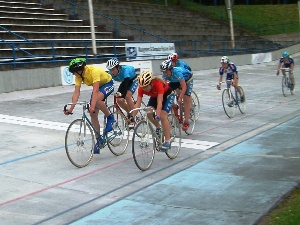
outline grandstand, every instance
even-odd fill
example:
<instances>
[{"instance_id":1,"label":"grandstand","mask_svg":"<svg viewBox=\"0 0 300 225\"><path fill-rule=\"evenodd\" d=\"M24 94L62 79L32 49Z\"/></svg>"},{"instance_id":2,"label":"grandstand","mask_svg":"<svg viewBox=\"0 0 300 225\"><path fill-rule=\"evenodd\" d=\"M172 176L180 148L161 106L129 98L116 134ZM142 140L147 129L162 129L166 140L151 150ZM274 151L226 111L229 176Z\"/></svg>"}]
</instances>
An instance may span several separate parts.
<instances>
[{"instance_id":1,"label":"grandstand","mask_svg":"<svg viewBox=\"0 0 300 225\"><path fill-rule=\"evenodd\" d=\"M104 61L113 56L125 59L125 43L130 41L143 42L175 42L176 50L183 56L220 55L230 51L230 32L228 24L211 20L198 13L177 7L167 7L160 5L111 0L94 1L94 10L96 37L97 55L93 55L89 23L88 0L75 0L71 2L66 0L18 0L10 1L0 0L1 21L0 32L1 43L0 58L0 66L3 70L19 68L43 67L63 65L73 57L81 56L86 57L92 62L99 62ZM237 44L235 55L245 50L262 52L262 46L274 47L273 43L254 36L248 32L236 29L235 33ZM255 46L248 46L252 39Z\"/></svg>"}]
</instances>

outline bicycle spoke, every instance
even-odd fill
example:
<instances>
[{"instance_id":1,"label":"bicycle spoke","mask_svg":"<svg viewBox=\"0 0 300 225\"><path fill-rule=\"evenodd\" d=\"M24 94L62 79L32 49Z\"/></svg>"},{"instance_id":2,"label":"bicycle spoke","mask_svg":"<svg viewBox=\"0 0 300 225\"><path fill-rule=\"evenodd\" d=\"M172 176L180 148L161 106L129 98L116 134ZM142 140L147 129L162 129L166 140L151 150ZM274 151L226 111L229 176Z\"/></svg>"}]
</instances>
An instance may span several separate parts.
<instances>
[{"instance_id":1,"label":"bicycle spoke","mask_svg":"<svg viewBox=\"0 0 300 225\"><path fill-rule=\"evenodd\" d=\"M171 133L171 147L166 153L167 156L171 159L175 159L178 155L180 151L181 145L181 127L178 120L174 114L169 114L168 117L169 123L170 121Z\"/></svg>"}]
</instances>

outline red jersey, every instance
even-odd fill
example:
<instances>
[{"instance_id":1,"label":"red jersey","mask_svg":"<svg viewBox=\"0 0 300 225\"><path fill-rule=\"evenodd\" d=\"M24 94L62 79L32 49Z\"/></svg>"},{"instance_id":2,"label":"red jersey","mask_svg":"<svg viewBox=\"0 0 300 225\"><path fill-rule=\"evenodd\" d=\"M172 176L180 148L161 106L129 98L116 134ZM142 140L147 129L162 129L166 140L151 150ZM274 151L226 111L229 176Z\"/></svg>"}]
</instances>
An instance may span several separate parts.
<instances>
[{"instance_id":1,"label":"red jersey","mask_svg":"<svg viewBox=\"0 0 300 225\"><path fill-rule=\"evenodd\" d=\"M159 80L155 79L153 79L152 83L152 87L150 91L148 92L144 91L140 86L138 89L138 97L143 97L144 94L149 96L152 97L157 97L159 93L160 94L164 94L169 88L169 86L167 82L163 83Z\"/></svg>"}]
</instances>

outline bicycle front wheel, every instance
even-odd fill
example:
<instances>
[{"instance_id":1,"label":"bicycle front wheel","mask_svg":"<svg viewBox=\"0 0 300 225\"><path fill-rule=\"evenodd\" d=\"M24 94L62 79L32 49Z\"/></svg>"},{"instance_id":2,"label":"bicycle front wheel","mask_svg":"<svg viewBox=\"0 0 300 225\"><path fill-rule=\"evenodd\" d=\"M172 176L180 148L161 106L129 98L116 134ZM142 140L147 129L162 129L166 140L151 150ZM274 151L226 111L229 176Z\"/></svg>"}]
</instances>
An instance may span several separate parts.
<instances>
[{"instance_id":1,"label":"bicycle front wheel","mask_svg":"<svg viewBox=\"0 0 300 225\"><path fill-rule=\"evenodd\" d=\"M170 124L171 132L171 147L166 153L167 156L171 159L175 159L178 155L180 151L181 145L181 127L179 123L178 119L174 114L170 114L169 113L168 118Z\"/></svg>"},{"instance_id":2,"label":"bicycle front wheel","mask_svg":"<svg viewBox=\"0 0 300 225\"><path fill-rule=\"evenodd\" d=\"M229 118L232 118L234 116L235 112L235 106L236 108L235 104L234 99L233 97L230 89L224 89L222 95L222 102L225 113Z\"/></svg>"},{"instance_id":3,"label":"bicycle front wheel","mask_svg":"<svg viewBox=\"0 0 300 225\"><path fill-rule=\"evenodd\" d=\"M95 139L94 134L92 128L85 120L81 119L75 119L69 126L66 132L65 139L65 148L68 158L73 165L80 168L87 166L91 160L93 156L93 150L95 143Z\"/></svg>"},{"instance_id":4,"label":"bicycle front wheel","mask_svg":"<svg viewBox=\"0 0 300 225\"><path fill-rule=\"evenodd\" d=\"M153 162L155 153L155 140L152 128L145 120L141 120L143 121L138 122L134 129L132 141L132 152L135 164L140 170L145 171L149 169Z\"/></svg>"},{"instance_id":5,"label":"bicycle front wheel","mask_svg":"<svg viewBox=\"0 0 300 225\"><path fill-rule=\"evenodd\" d=\"M288 81L289 83L288 78L288 77L284 75L282 77L282 92L284 97L286 97L288 92L289 92Z\"/></svg>"},{"instance_id":6,"label":"bicycle front wheel","mask_svg":"<svg viewBox=\"0 0 300 225\"><path fill-rule=\"evenodd\" d=\"M195 120L197 121L199 119L200 115L200 101L195 91L192 91L191 95L192 99L192 106L193 112L195 116Z\"/></svg>"},{"instance_id":7,"label":"bicycle front wheel","mask_svg":"<svg viewBox=\"0 0 300 225\"><path fill-rule=\"evenodd\" d=\"M239 85L240 90L243 94L244 95L244 99L242 103L241 98L241 97L239 93L237 94L239 95L238 100L238 104L239 102L238 106L241 113L244 114L246 109L246 96L244 91L242 87L240 86Z\"/></svg>"},{"instance_id":8,"label":"bicycle front wheel","mask_svg":"<svg viewBox=\"0 0 300 225\"><path fill-rule=\"evenodd\" d=\"M115 155L118 156L124 154L128 146L129 140L129 130L127 127L127 122L125 117L119 111L115 109L114 105L113 105L111 106L110 107L111 111L114 116L115 120L115 122L113 125L113 132L108 133L106 138L109 150Z\"/></svg>"}]
</instances>

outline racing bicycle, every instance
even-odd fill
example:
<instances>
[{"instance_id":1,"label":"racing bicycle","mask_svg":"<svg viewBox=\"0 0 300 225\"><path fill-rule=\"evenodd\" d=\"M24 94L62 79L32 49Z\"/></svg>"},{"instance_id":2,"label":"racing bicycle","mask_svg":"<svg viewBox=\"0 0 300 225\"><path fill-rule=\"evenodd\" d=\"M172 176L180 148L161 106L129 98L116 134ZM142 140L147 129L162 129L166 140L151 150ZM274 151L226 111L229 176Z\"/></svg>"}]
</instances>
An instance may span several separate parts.
<instances>
[{"instance_id":1,"label":"racing bicycle","mask_svg":"<svg viewBox=\"0 0 300 225\"><path fill-rule=\"evenodd\" d=\"M294 94L295 82L295 78L293 77L294 79L294 84L291 83L291 76L293 76L294 75L291 72L290 68L280 68L280 70L282 73L283 74L282 79L282 92L285 97L286 97L289 91L292 95Z\"/></svg>"},{"instance_id":2,"label":"racing bicycle","mask_svg":"<svg viewBox=\"0 0 300 225\"><path fill-rule=\"evenodd\" d=\"M99 140L99 148L101 149L107 146L112 153L117 156L122 155L126 151L129 141L129 129L127 129L127 122L125 117L118 111L112 112L116 121L113 124L113 132L105 132L106 119L104 116L104 128L101 134L101 130L100 133L95 129L87 115L89 108L89 102L83 101L82 102L70 103L64 106L65 111L68 105L81 105L83 112L81 118L76 119L71 123L67 129L65 136L65 148L67 156L71 163L75 166L80 168L84 167L88 165L92 159L94 154L94 148L96 141L97 136Z\"/></svg>"},{"instance_id":3,"label":"racing bicycle","mask_svg":"<svg viewBox=\"0 0 300 225\"><path fill-rule=\"evenodd\" d=\"M239 108L239 111L243 114L245 113L246 107L246 100L245 93L242 87L240 85L239 87L240 89L244 95L244 98L242 102L241 98L240 93L236 90L232 84L233 84L233 80L226 80L227 86L228 87L224 89L222 95L222 104L226 115L230 118L232 118L235 114L236 108Z\"/></svg>"},{"instance_id":4,"label":"racing bicycle","mask_svg":"<svg viewBox=\"0 0 300 225\"><path fill-rule=\"evenodd\" d=\"M132 140L132 152L135 164L140 170L144 171L148 170L151 166L153 162L155 154L155 151L159 151L164 141L163 129L159 136L156 134L154 125L149 121L147 114L152 114L155 118L155 109L148 107L139 108L133 109L130 113L134 111L143 111L145 116L137 123L134 129ZM171 131L171 148L164 153L171 159L175 159L178 155L180 151L181 145L181 128L177 118L174 114L169 114L168 119L170 123Z\"/></svg>"}]
</instances>

